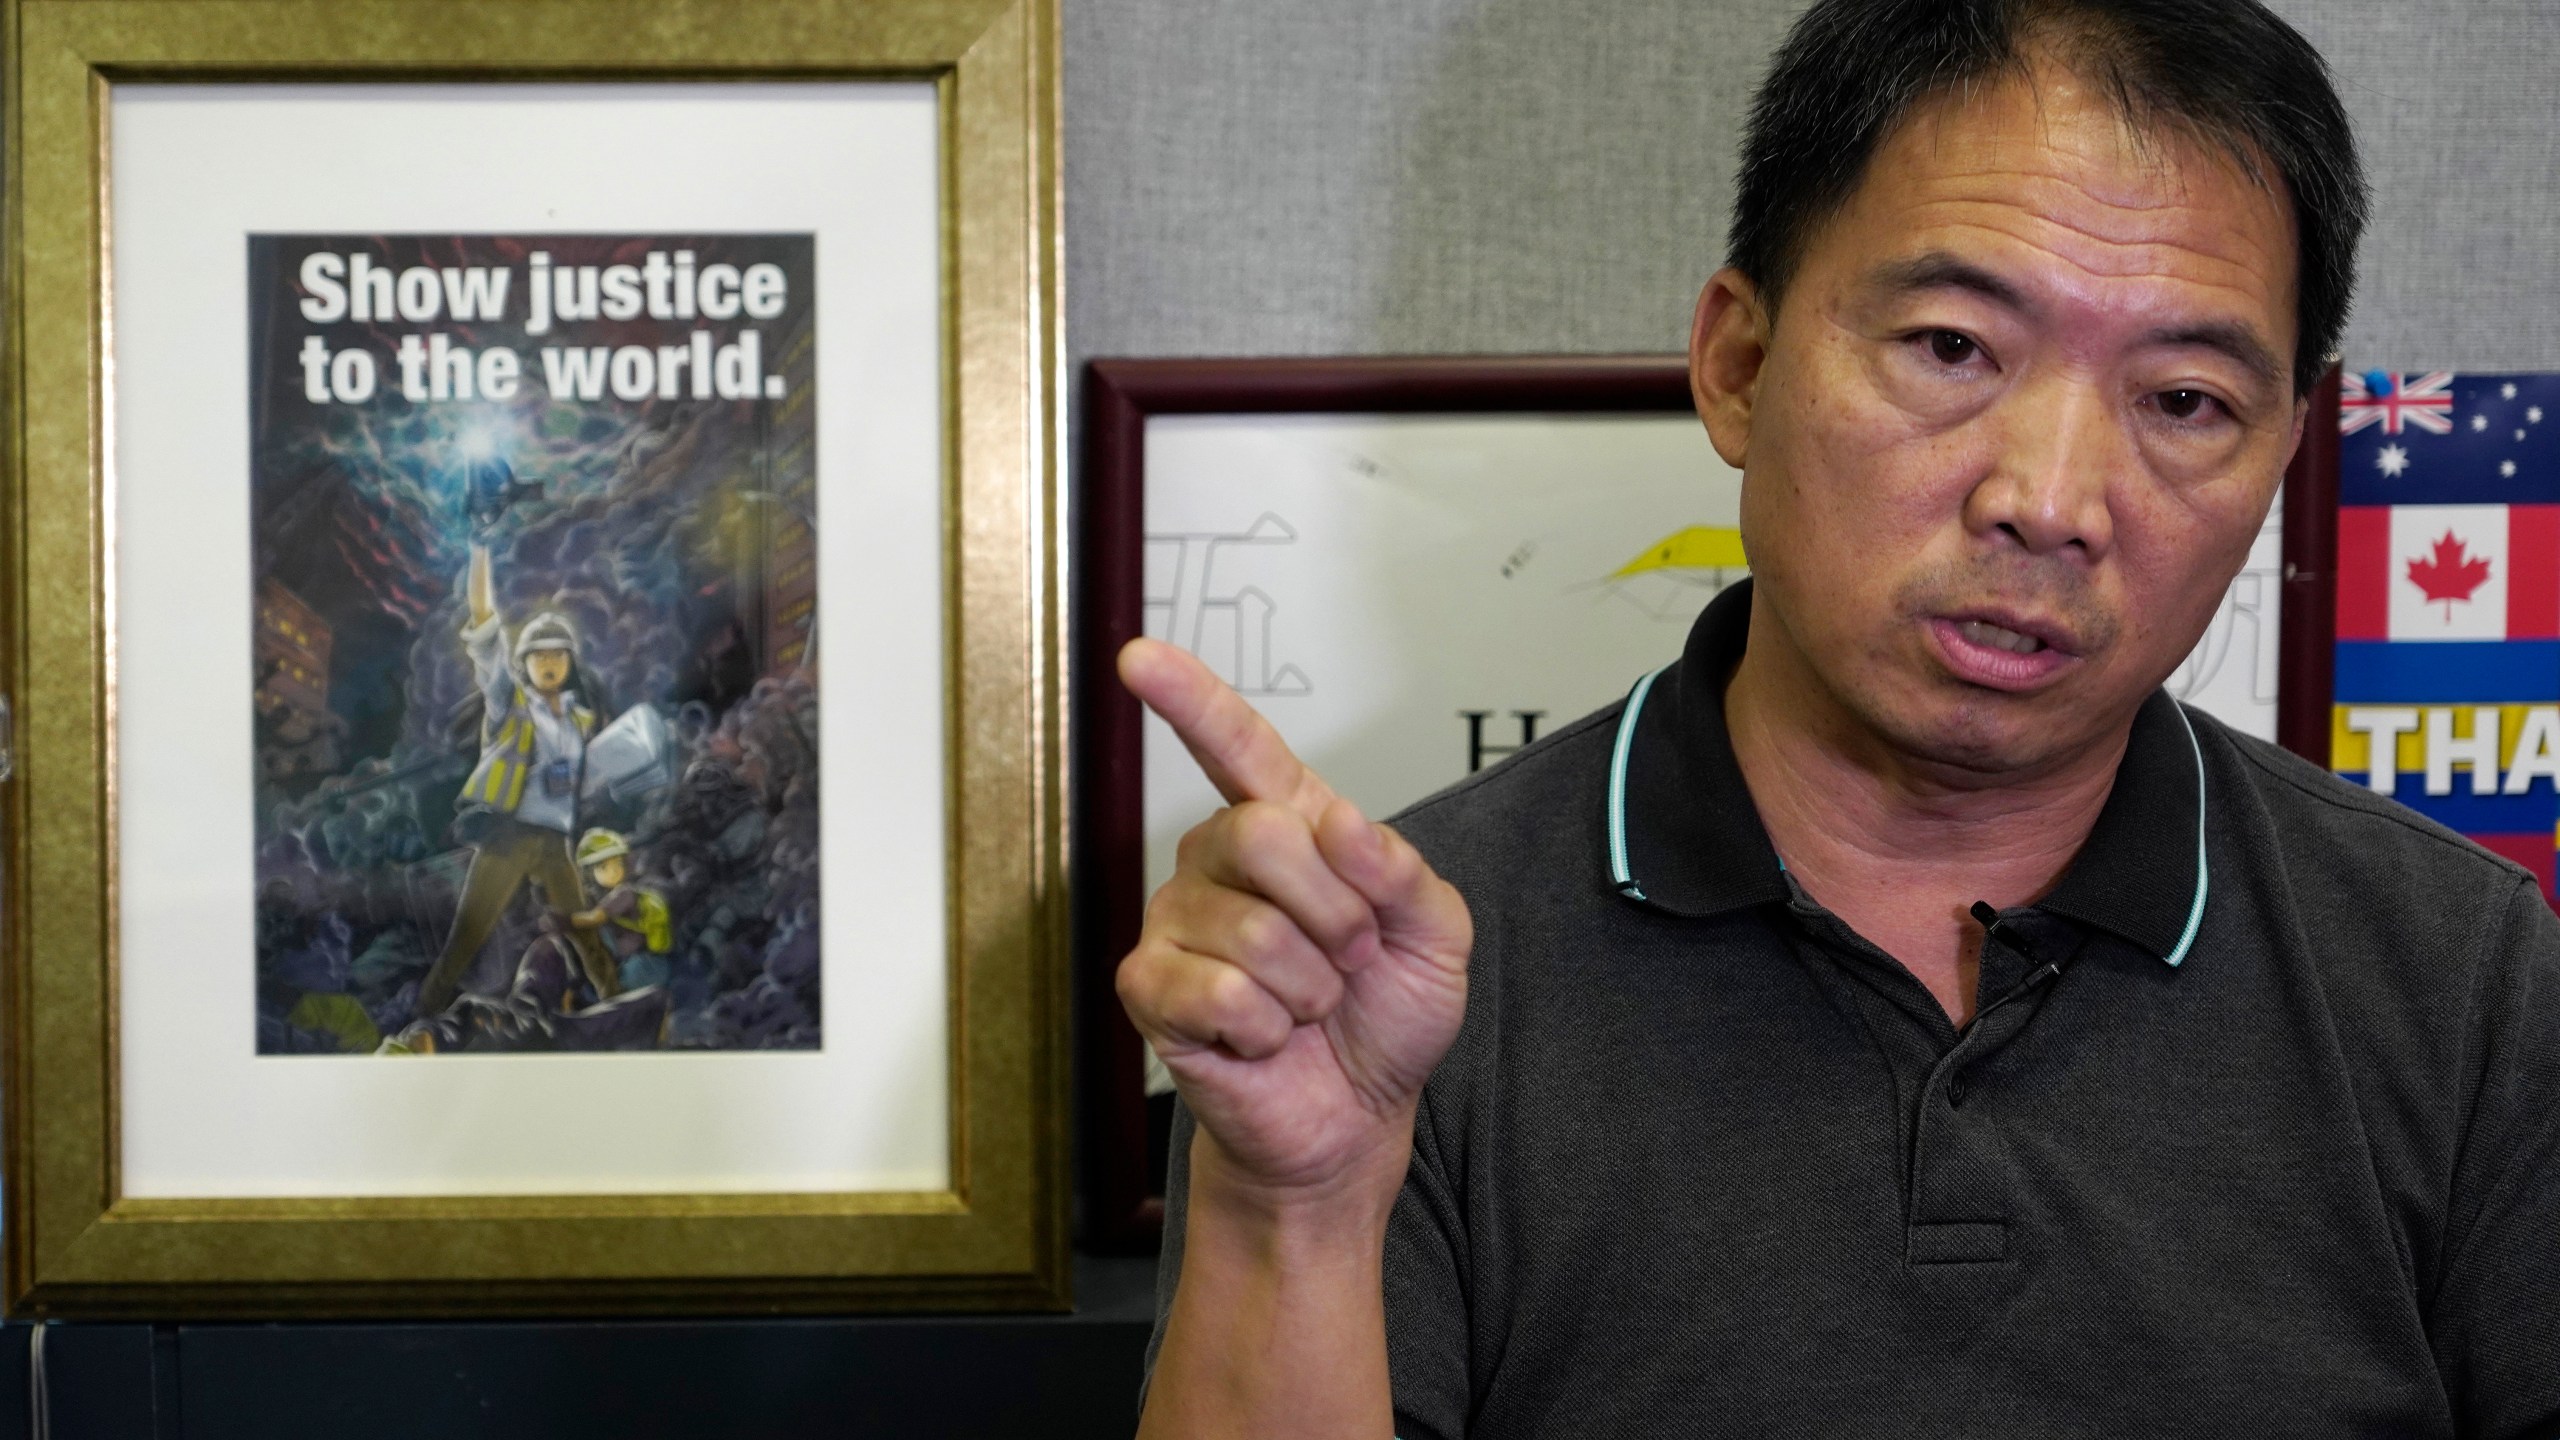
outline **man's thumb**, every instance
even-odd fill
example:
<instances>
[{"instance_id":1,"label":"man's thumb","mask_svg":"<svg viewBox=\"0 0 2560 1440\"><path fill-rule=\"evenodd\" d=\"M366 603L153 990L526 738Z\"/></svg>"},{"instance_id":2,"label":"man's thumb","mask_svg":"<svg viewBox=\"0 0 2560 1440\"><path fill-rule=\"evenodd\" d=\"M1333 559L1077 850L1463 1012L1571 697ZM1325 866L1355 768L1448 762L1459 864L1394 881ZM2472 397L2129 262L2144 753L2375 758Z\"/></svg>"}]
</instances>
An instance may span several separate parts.
<instances>
[{"instance_id":1,"label":"man's thumb","mask_svg":"<svg viewBox=\"0 0 2560 1440\"><path fill-rule=\"evenodd\" d=\"M1438 957L1463 959L1471 944L1472 926L1464 902L1455 889L1433 871L1413 845L1388 826L1367 821L1349 801L1337 798L1324 810L1314 830L1318 848L1329 867L1369 903L1377 917L1380 941L1388 948L1429 953Z\"/></svg>"}]
</instances>

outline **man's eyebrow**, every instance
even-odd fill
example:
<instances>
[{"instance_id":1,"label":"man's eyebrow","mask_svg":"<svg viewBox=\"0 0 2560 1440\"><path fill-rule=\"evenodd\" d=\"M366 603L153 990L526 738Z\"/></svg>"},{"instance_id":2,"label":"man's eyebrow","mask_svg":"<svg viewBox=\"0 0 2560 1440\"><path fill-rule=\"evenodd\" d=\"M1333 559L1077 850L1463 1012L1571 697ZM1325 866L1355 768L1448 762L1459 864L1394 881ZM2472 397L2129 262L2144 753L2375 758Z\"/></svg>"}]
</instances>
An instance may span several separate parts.
<instances>
[{"instance_id":1,"label":"man's eyebrow","mask_svg":"<svg viewBox=\"0 0 2560 1440\"><path fill-rule=\"evenodd\" d=\"M1955 289L1974 293L2012 310L2023 312L2031 309L2023 292L2003 278L1979 266L1944 251L1934 251L1882 265L1870 273L1866 282L1871 288L1893 294L1942 289Z\"/></svg>"},{"instance_id":2,"label":"man's eyebrow","mask_svg":"<svg viewBox=\"0 0 2560 1440\"><path fill-rule=\"evenodd\" d=\"M2261 385L2275 387L2281 370L2271 348L2253 327L2234 321L2221 321L2160 328L2143 337L2147 345L2179 347L2200 347L2216 351L2242 366Z\"/></svg>"}]
</instances>

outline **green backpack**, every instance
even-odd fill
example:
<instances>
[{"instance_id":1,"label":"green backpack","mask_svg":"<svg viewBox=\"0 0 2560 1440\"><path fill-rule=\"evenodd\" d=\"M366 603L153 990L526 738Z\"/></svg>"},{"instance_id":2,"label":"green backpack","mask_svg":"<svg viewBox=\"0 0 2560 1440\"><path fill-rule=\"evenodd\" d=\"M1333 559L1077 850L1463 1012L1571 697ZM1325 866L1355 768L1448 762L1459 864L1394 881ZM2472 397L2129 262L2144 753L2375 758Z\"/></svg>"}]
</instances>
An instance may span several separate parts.
<instances>
[{"instance_id":1,"label":"green backpack","mask_svg":"<svg viewBox=\"0 0 2560 1440\"><path fill-rule=\"evenodd\" d=\"M639 901L638 926L648 950L653 953L665 953L672 947L672 925L669 907L660 892L640 888L637 892Z\"/></svg>"}]
</instances>

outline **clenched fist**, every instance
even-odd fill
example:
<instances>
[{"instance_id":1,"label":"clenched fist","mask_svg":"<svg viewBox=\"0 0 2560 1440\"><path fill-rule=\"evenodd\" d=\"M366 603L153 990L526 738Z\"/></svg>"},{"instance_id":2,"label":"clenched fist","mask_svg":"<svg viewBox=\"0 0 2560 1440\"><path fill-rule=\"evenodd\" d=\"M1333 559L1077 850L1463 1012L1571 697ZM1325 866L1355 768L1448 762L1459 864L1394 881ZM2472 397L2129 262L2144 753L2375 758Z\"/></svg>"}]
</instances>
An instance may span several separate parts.
<instances>
[{"instance_id":1,"label":"clenched fist","mask_svg":"<svg viewBox=\"0 0 2560 1440\"><path fill-rule=\"evenodd\" d=\"M1369 1183L1401 1182L1418 1092L1457 1034L1463 1016L1472 926L1462 897L1394 830L1370 822L1297 758L1270 724L1191 655L1163 643L1138 639L1121 651L1118 670L1128 689L1168 723L1229 804L1183 838L1174 876L1151 899L1139 943L1118 969L1117 990L1132 1019L1168 1067L1205 1138L1216 1147L1219 1178L1277 1198Z\"/></svg>"}]
</instances>

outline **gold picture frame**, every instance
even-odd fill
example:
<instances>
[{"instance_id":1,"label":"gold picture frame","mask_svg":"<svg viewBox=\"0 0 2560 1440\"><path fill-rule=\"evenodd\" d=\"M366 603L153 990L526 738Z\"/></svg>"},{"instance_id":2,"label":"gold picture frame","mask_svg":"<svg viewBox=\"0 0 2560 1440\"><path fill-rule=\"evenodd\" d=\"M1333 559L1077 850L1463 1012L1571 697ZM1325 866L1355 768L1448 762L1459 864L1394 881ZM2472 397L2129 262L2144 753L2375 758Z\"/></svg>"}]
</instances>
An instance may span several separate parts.
<instances>
[{"instance_id":1,"label":"gold picture frame","mask_svg":"<svg viewBox=\"0 0 2560 1440\"><path fill-rule=\"evenodd\" d=\"M543 0L463 6L429 0L9 0L5 14L6 185L5 504L0 504L0 671L16 721L5 806L6 1297L17 1317L262 1317L1063 1308L1068 1304L1064 621L1057 477L1059 368L1058 23L1055 0ZM945 956L948 1024L948 1187L921 1191L296 1196L188 1199L126 1195L120 1176L117 619L138 597L117 595L109 114L120 86L229 83L929 82L938 110L941 312Z\"/></svg>"}]
</instances>

